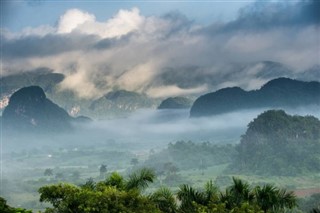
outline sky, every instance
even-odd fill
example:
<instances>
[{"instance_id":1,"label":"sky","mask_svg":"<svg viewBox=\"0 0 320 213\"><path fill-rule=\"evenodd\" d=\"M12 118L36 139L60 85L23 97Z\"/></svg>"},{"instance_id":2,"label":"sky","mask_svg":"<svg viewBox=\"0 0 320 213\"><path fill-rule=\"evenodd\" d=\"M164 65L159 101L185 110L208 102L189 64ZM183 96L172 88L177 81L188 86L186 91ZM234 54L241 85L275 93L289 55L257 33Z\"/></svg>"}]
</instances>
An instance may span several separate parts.
<instances>
[{"instance_id":1,"label":"sky","mask_svg":"<svg viewBox=\"0 0 320 213\"><path fill-rule=\"evenodd\" d=\"M179 11L184 14L188 14L188 17L198 23L208 24L212 21L223 21L235 19L240 8L250 3L250 1L225 1L228 3L223 3L223 1L92 1L74 1L66 0L68 1L31 0L19 1L11 0L4 3L3 27L15 31L19 31L26 27L34 27L47 24L53 25L57 23L58 18L70 8L75 8L95 14L97 20L104 21L110 18L114 15L121 9L129 10L134 7L138 7L143 15L150 16L155 15L159 16L171 11Z\"/></svg>"},{"instance_id":2,"label":"sky","mask_svg":"<svg viewBox=\"0 0 320 213\"><path fill-rule=\"evenodd\" d=\"M66 77L58 87L62 90L72 90L80 97L87 98L98 97L117 88L144 93L152 97L163 97L201 94L224 87L239 86L247 90L259 88L265 82L276 77L303 77L319 81L320 39L320 1L314 0L292 1L132 1L63 1L32 0L28 1L1 1L1 76L34 70L40 67L47 67L54 72L63 73Z\"/></svg>"}]
</instances>

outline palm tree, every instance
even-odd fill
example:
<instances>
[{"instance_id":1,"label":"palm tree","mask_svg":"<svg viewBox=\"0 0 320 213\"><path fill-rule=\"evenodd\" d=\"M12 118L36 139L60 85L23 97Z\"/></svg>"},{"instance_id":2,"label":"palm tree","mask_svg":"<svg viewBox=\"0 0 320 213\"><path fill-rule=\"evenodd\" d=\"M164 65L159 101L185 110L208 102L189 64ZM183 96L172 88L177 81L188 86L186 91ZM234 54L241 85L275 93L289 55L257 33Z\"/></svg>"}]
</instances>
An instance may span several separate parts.
<instances>
[{"instance_id":1,"label":"palm tree","mask_svg":"<svg viewBox=\"0 0 320 213\"><path fill-rule=\"evenodd\" d=\"M190 186L186 184L184 184L179 187L179 190L177 194L177 198L181 201L180 210L183 212L194 212L196 211L194 203L205 205L206 201L206 197L205 194L200 192L196 190Z\"/></svg>"},{"instance_id":2,"label":"palm tree","mask_svg":"<svg viewBox=\"0 0 320 213\"><path fill-rule=\"evenodd\" d=\"M254 189L254 191L257 203L265 213L272 209L277 205L279 204L279 201L277 195L277 188L269 184L267 184L262 187L258 186Z\"/></svg>"},{"instance_id":3,"label":"palm tree","mask_svg":"<svg viewBox=\"0 0 320 213\"><path fill-rule=\"evenodd\" d=\"M278 205L276 206L275 207L276 210L281 209L286 209L284 208L292 209L297 206L297 198L293 191L288 192L284 189L278 189L277 191Z\"/></svg>"},{"instance_id":4,"label":"palm tree","mask_svg":"<svg viewBox=\"0 0 320 213\"><path fill-rule=\"evenodd\" d=\"M88 189L94 191L96 188L96 183L91 176L85 183L85 184L80 185L80 187L84 189Z\"/></svg>"},{"instance_id":5,"label":"palm tree","mask_svg":"<svg viewBox=\"0 0 320 213\"><path fill-rule=\"evenodd\" d=\"M250 187L248 183L244 182L240 179L233 177L233 185L227 188L225 194L221 194L221 200L226 203L226 207L229 209L231 209L234 207L240 207L244 202L251 203L254 201L254 194L251 192Z\"/></svg>"},{"instance_id":6,"label":"palm tree","mask_svg":"<svg viewBox=\"0 0 320 213\"><path fill-rule=\"evenodd\" d=\"M169 189L165 187L162 187L160 188L152 194L151 194L149 198L153 201L160 210L167 213L173 213L177 212L177 206L175 198L173 194Z\"/></svg>"},{"instance_id":7,"label":"palm tree","mask_svg":"<svg viewBox=\"0 0 320 213\"><path fill-rule=\"evenodd\" d=\"M113 172L105 181L104 183L105 185L114 187L120 190L124 190L125 188L125 181L123 177L118 173L117 172Z\"/></svg>"},{"instance_id":8,"label":"palm tree","mask_svg":"<svg viewBox=\"0 0 320 213\"><path fill-rule=\"evenodd\" d=\"M216 202L219 198L218 197L219 192L219 188L218 187L214 185L212 180L208 181L205 185L205 190L206 198L208 202L211 201L216 200Z\"/></svg>"},{"instance_id":9,"label":"palm tree","mask_svg":"<svg viewBox=\"0 0 320 213\"><path fill-rule=\"evenodd\" d=\"M155 178L155 174L153 170L146 168L142 168L142 169L138 171L131 174L125 185L126 190L136 189L141 190L145 189L148 185L148 184L153 182Z\"/></svg>"},{"instance_id":10,"label":"palm tree","mask_svg":"<svg viewBox=\"0 0 320 213\"><path fill-rule=\"evenodd\" d=\"M266 213L270 211L280 212L286 208L292 209L293 208L297 206L297 201L296 196L292 193L294 192L287 192L286 190L280 189L270 184L267 184L262 187L259 186L255 187L254 192L255 197L257 205L262 209L264 213Z\"/></svg>"}]
</instances>

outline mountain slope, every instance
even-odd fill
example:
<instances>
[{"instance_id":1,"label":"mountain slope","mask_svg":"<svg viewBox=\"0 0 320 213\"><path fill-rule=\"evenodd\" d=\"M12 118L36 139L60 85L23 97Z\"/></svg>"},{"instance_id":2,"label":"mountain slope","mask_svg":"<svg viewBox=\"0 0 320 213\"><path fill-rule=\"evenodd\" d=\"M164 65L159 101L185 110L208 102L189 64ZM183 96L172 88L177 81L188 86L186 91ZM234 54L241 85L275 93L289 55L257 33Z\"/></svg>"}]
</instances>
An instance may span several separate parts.
<instances>
[{"instance_id":1,"label":"mountain slope","mask_svg":"<svg viewBox=\"0 0 320 213\"><path fill-rule=\"evenodd\" d=\"M13 94L10 98L8 106L4 110L2 116L3 125L5 128L9 128L21 131L39 131L58 132L72 129L71 128L71 123L73 118L69 116L67 112L51 101L47 99L43 89L37 86L32 86L28 87L24 87Z\"/></svg>"},{"instance_id":2,"label":"mountain slope","mask_svg":"<svg viewBox=\"0 0 320 213\"><path fill-rule=\"evenodd\" d=\"M320 82L306 82L284 78L279 78L270 81L263 86L259 90L245 91L238 87L229 88L225 88L212 93L209 93L198 98L194 103L191 109L190 114L191 117L196 117L207 116L231 112L233 111L257 108L270 108L291 107L289 108L313 105L320 105Z\"/></svg>"},{"instance_id":3,"label":"mountain slope","mask_svg":"<svg viewBox=\"0 0 320 213\"><path fill-rule=\"evenodd\" d=\"M113 91L108 93L104 96L92 102L89 108L90 112L89 113L94 115L95 117L100 119L107 118L111 118L121 116L125 116L132 112L133 112L139 109L146 108L155 108L158 103L158 101L147 96L146 95L124 90Z\"/></svg>"},{"instance_id":4,"label":"mountain slope","mask_svg":"<svg viewBox=\"0 0 320 213\"><path fill-rule=\"evenodd\" d=\"M186 109L191 107L193 101L191 99L183 97L171 97L162 101L158 108L159 109Z\"/></svg>"}]
</instances>

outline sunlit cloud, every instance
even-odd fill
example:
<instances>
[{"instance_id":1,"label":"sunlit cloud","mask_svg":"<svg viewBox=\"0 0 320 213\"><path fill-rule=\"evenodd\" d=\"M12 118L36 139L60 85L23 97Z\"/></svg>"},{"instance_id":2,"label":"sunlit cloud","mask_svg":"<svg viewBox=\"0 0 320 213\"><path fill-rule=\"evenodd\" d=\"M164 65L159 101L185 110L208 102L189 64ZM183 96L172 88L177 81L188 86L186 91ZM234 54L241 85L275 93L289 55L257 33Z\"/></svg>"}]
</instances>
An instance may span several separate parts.
<instances>
[{"instance_id":1,"label":"sunlit cloud","mask_svg":"<svg viewBox=\"0 0 320 213\"><path fill-rule=\"evenodd\" d=\"M289 3L287 4L276 2L254 3L242 9L237 19L226 23L213 23L207 27L195 24L184 15L178 12L171 12L162 16L145 16L136 8L125 10L120 10L109 19L104 21L97 21L95 15L78 9L72 9L68 10L58 18L55 26L45 25L33 28L27 27L19 33L13 33L7 30L1 29L3 56L3 75L44 67L48 67L67 76L60 86L60 89L74 90L79 96L88 98L103 94L116 88L145 93L153 97L168 97L174 95L197 95L226 86L240 86L246 89L257 89L264 83L273 78L283 76L294 78L308 69L319 65L319 36L320 32L318 16L312 9L320 5L315 1ZM280 62L272 65L264 61Z\"/></svg>"}]
</instances>

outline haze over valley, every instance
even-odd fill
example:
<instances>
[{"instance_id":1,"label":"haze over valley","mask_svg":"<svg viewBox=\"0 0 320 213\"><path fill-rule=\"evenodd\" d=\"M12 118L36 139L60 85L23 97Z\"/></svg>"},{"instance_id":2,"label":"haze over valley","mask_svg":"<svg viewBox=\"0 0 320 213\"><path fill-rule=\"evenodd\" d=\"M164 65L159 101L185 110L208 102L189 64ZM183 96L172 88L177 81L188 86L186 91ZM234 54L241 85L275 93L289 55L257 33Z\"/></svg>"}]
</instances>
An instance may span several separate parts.
<instances>
[{"instance_id":1,"label":"haze over valley","mask_svg":"<svg viewBox=\"0 0 320 213\"><path fill-rule=\"evenodd\" d=\"M78 213L103 212L220 212L266 212L320 212L320 63L320 30L319 1L314 0L287 2L283 1L187 2L114 2L98 1L93 4L86 1L76 2L70 1L62 2L25 0L27 1L1 1L1 60L0 91L1 157L0 212L74 212Z\"/></svg>"}]
</instances>

